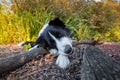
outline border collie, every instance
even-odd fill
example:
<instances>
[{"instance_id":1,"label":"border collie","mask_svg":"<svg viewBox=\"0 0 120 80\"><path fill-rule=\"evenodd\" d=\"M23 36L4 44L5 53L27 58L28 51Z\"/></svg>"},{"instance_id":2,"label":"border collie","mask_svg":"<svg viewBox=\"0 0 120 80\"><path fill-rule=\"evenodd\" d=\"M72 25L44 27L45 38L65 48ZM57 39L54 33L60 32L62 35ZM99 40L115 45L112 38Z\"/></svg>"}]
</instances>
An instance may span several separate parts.
<instances>
[{"instance_id":1,"label":"border collie","mask_svg":"<svg viewBox=\"0 0 120 80\"><path fill-rule=\"evenodd\" d=\"M72 51L72 42L71 35L70 31L66 26L59 18L56 18L46 23L40 31L38 35L38 37L36 41L33 45L33 47L29 49L29 50L33 49L39 45L42 47L43 47L50 52L50 54L54 55L58 55L56 62L56 64L60 67L64 69L67 68L70 62L68 58L68 56Z\"/></svg>"}]
</instances>

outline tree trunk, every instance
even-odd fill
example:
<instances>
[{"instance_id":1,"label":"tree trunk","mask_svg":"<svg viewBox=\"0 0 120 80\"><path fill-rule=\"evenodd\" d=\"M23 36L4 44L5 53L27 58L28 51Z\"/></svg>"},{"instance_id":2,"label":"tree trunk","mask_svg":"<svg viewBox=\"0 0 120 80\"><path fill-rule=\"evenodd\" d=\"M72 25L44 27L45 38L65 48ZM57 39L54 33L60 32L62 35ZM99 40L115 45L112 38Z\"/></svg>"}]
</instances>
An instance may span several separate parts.
<instances>
[{"instance_id":1,"label":"tree trunk","mask_svg":"<svg viewBox=\"0 0 120 80\"><path fill-rule=\"evenodd\" d=\"M43 54L47 53L46 52L43 48L39 47L40 48L37 48L33 50L25 52L23 52L19 54L12 56L10 56L6 58L0 58L0 74L3 73L11 71L16 69L22 66L26 63L33 59L37 56Z\"/></svg>"},{"instance_id":2,"label":"tree trunk","mask_svg":"<svg viewBox=\"0 0 120 80\"><path fill-rule=\"evenodd\" d=\"M120 63L119 63L114 59L106 54L98 48L93 46L87 46L84 52L83 57L81 72L81 80L120 80Z\"/></svg>"}]
</instances>

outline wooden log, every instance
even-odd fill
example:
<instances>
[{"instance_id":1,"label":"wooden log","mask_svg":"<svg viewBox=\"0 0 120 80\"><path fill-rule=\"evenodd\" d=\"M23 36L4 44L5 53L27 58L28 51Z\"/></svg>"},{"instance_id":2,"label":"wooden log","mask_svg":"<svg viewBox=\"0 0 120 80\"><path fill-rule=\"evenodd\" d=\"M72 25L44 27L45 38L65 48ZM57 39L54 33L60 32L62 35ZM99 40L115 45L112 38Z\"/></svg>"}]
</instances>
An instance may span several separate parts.
<instances>
[{"instance_id":1,"label":"wooden log","mask_svg":"<svg viewBox=\"0 0 120 80\"><path fill-rule=\"evenodd\" d=\"M120 80L120 63L116 61L116 60L109 56L98 48L93 46L87 46L84 51L82 64L81 73L81 80Z\"/></svg>"},{"instance_id":2,"label":"wooden log","mask_svg":"<svg viewBox=\"0 0 120 80\"><path fill-rule=\"evenodd\" d=\"M47 53L43 48L39 47L40 48L36 48L30 51L20 53L20 54L10 56L6 58L0 58L0 74L5 73L10 71L15 70L20 67L24 65L26 63L35 58L36 56Z\"/></svg>"}]
</instances>

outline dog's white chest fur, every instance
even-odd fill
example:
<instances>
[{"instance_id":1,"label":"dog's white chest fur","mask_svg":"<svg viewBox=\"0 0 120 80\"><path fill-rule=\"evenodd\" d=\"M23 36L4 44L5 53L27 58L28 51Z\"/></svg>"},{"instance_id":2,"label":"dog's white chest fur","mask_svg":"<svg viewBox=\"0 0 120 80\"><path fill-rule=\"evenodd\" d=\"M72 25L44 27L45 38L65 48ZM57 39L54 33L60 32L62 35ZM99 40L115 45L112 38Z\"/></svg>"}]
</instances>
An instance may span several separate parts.
<instances>
[{"instance_id":1,"label":"dog's white chest fur","mask_svg":"<svg viewBox=\"0 0 120 80\"><path fill-rule=\"evenodd\" d=\"M67 55L64 55L60 54L57 59L56 62L56 64L60 67L64 69L68 67L70 63L70 62Z\"/></svg>"}]
</instances>

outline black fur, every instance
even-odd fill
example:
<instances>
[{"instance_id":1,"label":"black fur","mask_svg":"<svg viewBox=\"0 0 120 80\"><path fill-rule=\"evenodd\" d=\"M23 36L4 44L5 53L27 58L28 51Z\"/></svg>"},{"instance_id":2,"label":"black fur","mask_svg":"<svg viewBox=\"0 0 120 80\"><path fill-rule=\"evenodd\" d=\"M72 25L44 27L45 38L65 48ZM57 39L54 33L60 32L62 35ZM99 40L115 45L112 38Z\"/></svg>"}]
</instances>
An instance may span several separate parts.
<instances>
[{"instance_id":1,"label":"black fur","mask_svg":"<svg viewBox=\"0 0 120 80\"><path fill-rule=\"evenodd\" d=\"M33 46L40 44L41 46L48 50L51 49L57 49L58 50L56 46L56 45L55 41L51 38L48 32L49 32L53 35L58 39L59 39L64 36L70 37L70 31L65 25L59 18L55 18L54 20L49 21L47 28L43 31L41 35L39 36L38 37L36 41Z\"/></svg>"}]
</instances>

